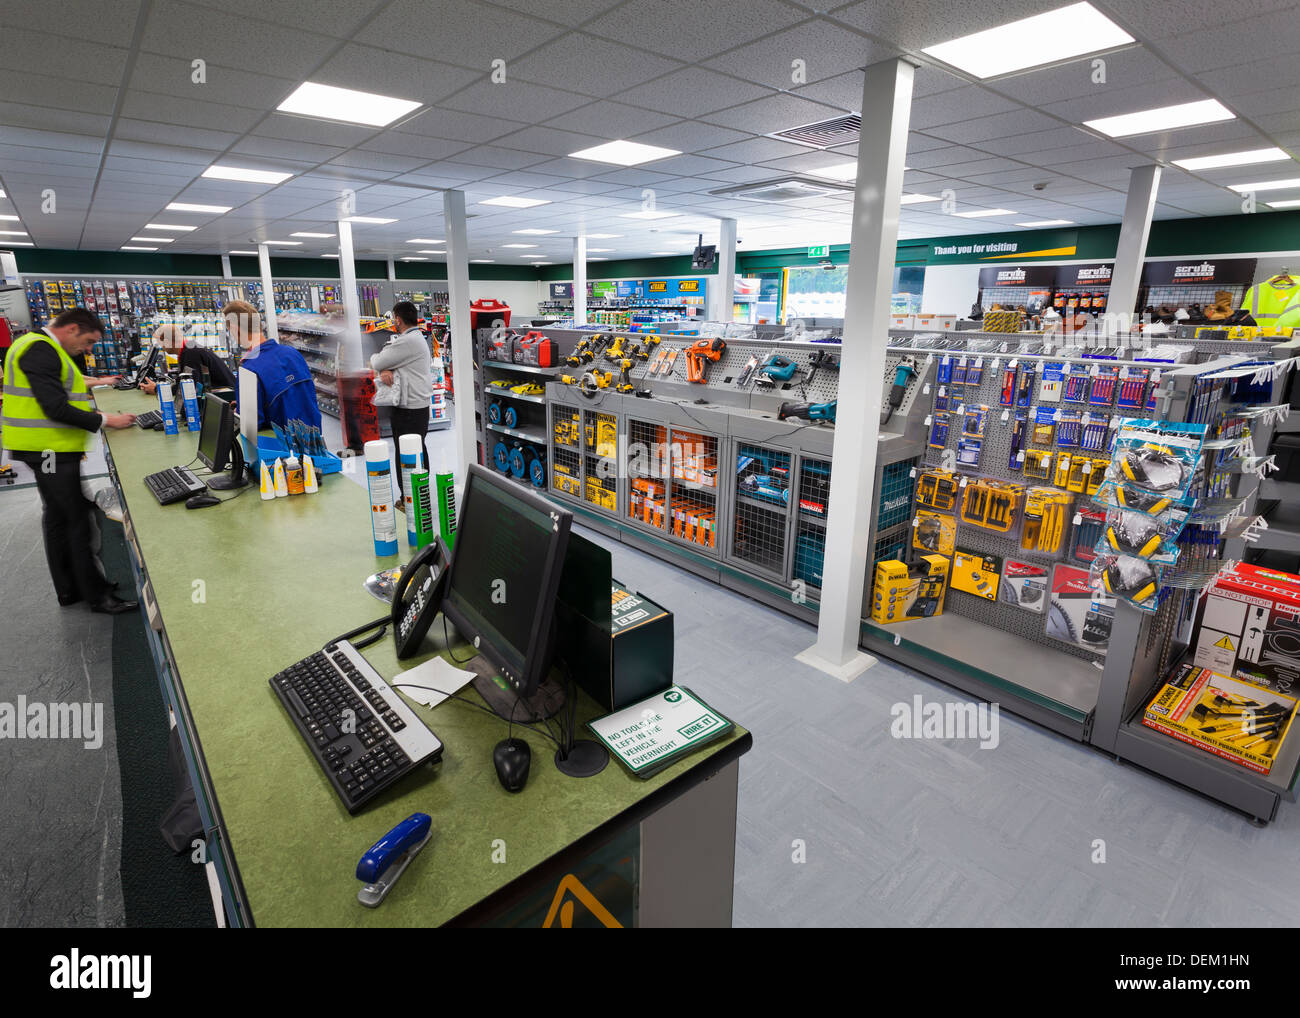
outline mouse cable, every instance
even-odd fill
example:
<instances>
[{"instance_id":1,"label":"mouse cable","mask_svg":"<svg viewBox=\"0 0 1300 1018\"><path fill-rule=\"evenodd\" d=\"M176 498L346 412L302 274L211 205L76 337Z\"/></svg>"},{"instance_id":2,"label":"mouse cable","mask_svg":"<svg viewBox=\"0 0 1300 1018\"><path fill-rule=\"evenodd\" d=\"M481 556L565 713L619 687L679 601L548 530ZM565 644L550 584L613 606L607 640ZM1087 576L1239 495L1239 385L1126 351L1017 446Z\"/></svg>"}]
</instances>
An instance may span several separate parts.
<instances>
[{"instance_id":1,"label":"mouse cable","mask_svg":"<svg viewBox=\"0 0 1300 1018\"><path fill-rule=\"evenodd\" d=\"M452 694L431 686L408 682L390 681L389 685L395 689L411 688L420 689L437 693L449 699L454 700L481 711L494 718L510 725L516 724L554 742L559 746L561 745L549 731L544 731L536 728L531 724L520 721L511 721L501 717L489 708L457 694Z\"/></svg>"}]
</instances>

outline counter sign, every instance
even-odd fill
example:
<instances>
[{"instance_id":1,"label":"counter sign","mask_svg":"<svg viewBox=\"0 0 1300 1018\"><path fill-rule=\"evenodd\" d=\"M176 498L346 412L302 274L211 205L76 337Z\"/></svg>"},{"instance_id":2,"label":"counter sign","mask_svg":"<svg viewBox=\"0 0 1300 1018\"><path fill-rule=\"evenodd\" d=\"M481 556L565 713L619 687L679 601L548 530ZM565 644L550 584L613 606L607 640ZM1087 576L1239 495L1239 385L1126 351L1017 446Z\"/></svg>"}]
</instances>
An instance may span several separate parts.
<instances>
[{"instance_id":1,"label":"counter sign","mask_svg":"<svg viewBox=\"0 0 1300 1018\"><path fill-rule=\"evenodd\" d=\"M615 757L635 775L649 777L692 750L733 728L732 722L713 710L685 687L675 686L609 716L589 722L589 727Z\"/></svg>"}]
</instances>

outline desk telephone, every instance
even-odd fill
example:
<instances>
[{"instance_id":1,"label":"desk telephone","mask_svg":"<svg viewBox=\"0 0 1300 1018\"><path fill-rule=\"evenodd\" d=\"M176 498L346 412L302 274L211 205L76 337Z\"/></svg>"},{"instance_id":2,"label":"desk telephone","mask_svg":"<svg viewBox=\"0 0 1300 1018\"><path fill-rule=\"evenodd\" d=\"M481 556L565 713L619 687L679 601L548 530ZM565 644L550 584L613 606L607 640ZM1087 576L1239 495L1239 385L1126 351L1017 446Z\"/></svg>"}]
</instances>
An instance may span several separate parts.
<instances>
[{"instance_id":1,"label":"desk telephone","mask_svg":"<svg viewBox=\"0 0 1300 1018\"><path fill-rule=\"evenodd\" d=\"M446 590L451 553L440 537L416 553L397 580L391 607L391 622L397 657L404 659L417 653L429 628L439 611Z\"/></svg>"}]
</instances>

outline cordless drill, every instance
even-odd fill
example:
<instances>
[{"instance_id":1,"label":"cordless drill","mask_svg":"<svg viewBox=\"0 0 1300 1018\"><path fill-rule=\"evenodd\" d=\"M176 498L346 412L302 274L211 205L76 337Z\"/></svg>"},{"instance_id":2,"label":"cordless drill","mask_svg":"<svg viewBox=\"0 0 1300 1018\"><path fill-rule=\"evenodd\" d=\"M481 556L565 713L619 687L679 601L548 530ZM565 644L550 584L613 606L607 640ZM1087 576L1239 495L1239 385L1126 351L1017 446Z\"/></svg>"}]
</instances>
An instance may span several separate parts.
<instances>
[{"instance_id":1,"label":"cordless drill","mask_svg":"<svg viewBox=\"0 0 1300 1018\"><path fill-rule=\"evenodd\" d=\"M687 363L687 372L688 382L701 384L705 382L705 361L718 362L726 348L726 342L720 338L706 339L699 340L684 350Z\"/></svg>"},{"instance_id":2,"label":"cordless drill","mask_svg":"<svg viewBox=\"0 0 1300 1018\"><path fill-rule=\"evenodd\" d=\"M812 422L823 422L834 423L836 419L837 405L837 400L820 403L782 403L778 410L778 419L785 420L791 418L807 419Z\"/></svg>"}]
</instances>

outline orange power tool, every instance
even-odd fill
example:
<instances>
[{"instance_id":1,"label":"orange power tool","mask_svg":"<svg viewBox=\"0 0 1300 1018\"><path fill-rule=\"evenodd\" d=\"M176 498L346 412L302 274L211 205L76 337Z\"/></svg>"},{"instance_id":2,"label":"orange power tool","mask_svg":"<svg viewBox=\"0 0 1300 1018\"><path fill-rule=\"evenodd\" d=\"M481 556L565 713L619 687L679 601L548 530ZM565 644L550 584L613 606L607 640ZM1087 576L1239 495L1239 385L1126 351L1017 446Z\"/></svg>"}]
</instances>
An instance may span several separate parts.
<instances>
[{"instance_id":1,"label":"orange power tool","mask_svg":"<svg viewBox=\"0 0 1300 1018\"><path fill-rule=\"evenodd\" d=\"M726 348L726 342L720 338L699 340L684 350L687 363L687 374L688 382L695 383L705 383L705 361L717 362Z\"/></svg>"}]
</instances>

